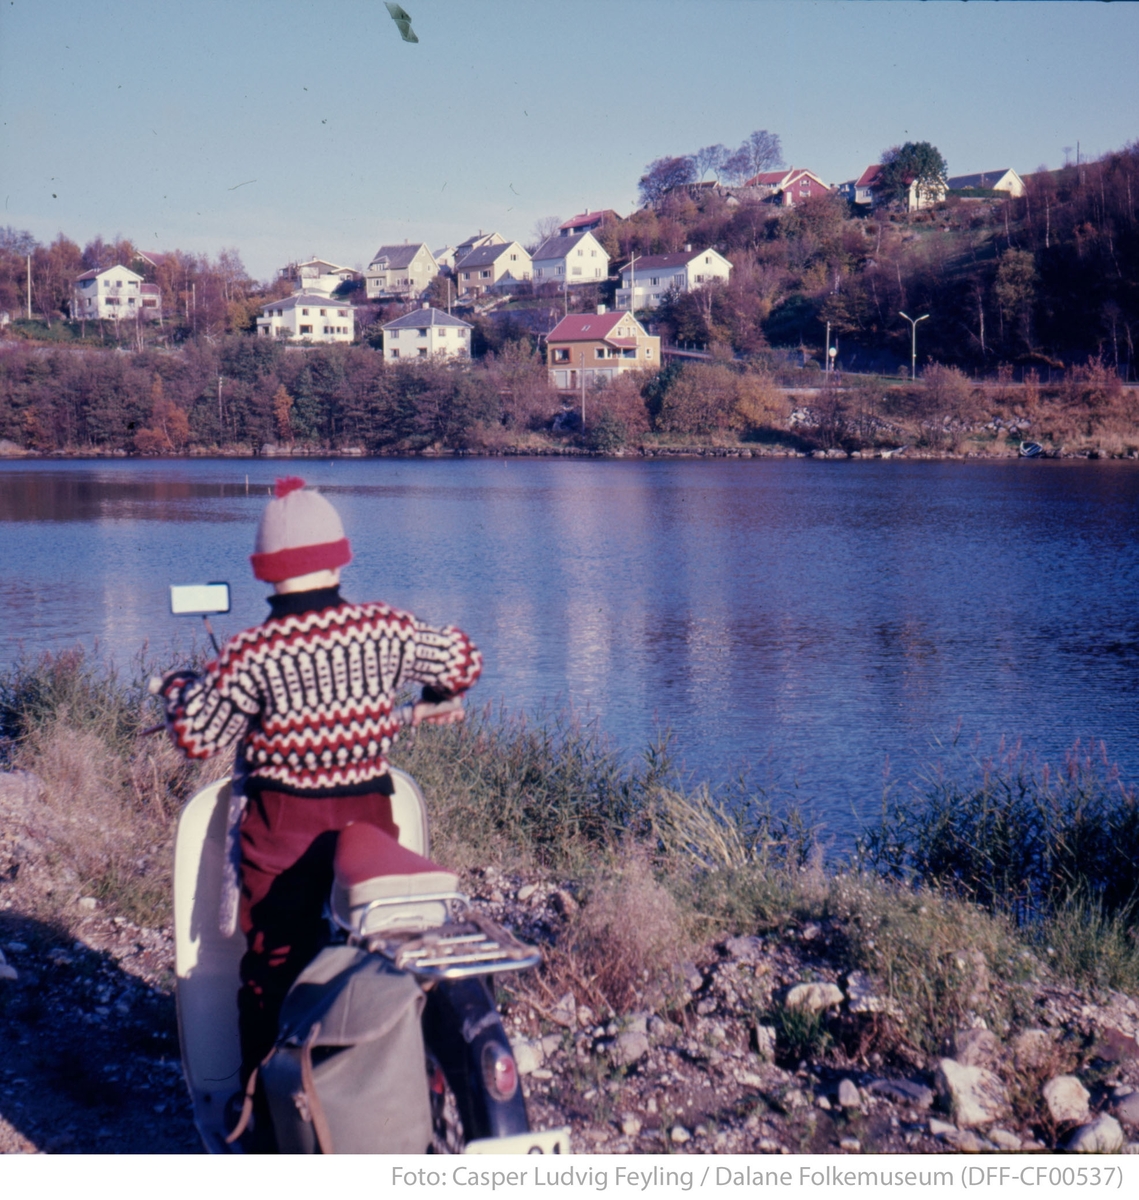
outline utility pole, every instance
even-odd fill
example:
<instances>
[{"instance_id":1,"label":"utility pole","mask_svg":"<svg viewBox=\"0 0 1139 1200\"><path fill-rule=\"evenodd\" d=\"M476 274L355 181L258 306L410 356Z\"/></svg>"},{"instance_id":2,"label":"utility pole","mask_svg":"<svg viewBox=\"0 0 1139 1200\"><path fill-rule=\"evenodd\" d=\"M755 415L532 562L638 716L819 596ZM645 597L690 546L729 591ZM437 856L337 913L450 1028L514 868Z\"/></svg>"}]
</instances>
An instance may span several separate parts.
<instances>
[{"instance_id":1,"label":"utility pole","mask_svg":"<svg viewBox=\"0 0 1139 1200\"><path fill-rule=\"evenodd\" d=\"M899 315L911 323L912 335L911 362L911 381L916 380L916 324L923 320L928 319L929 313L915 319L910 317L903 312L899 311Z\"/></svg>"},{"instance_id":2,"label":"utility pole","mask_svg":"<svg viewBox=\"0 0 1139 1200\"><path fill-rule=\"evenodd\" d=\"M829 320L826 323L826 340L824 364L824 372L829 374L830 368L830 332L831 324Z\"/></svg>"},{"instance_id":3,"label":"utility pole","mask_svg":"<svg viewBox=\"0 0 1139 1200\"><path fill-rule=\"evenodd\" d=\"M32 320L32 295L31 254L27 254L27 293L26 300L27 320Z\"/></svg>"},{"instance_id":4,"label":"utility pole","mask_svg":"<svg viewBox=\"0 0 1139 1200\"><path fill-rule=\"evenodd\" d=\"M581 378L581 409L582 431L584 435L585 429L585 392L584 353L583 351L579 353L579 371Z\"/></svg>"},{"instance_id":5,"label":"utility pole","mask_svg":"<svg viewBox=\"0 0 1139 1200\"><path fill-rule=\"evenodd\" d=\"M218 379L218 399L219 421L219 447L224 437L223 411L222 402L222 391L223 377L219 372Z\"/></svg>"}]
</instances>

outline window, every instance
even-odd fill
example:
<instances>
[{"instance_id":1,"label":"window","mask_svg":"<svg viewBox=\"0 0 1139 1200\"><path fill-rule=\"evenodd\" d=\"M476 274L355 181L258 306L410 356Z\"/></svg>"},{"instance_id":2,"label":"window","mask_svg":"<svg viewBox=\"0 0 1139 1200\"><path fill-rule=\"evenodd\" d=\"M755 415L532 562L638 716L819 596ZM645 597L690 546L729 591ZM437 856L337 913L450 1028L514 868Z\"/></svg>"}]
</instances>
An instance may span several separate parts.
<instances>
[{"instance_id":1,"label":"window","mask_svg":"<svg viewBox=\"0 0 1139 1200\"><path fill-rule=\"evenodd\" d=\"M605 348L595 348L595 358L600 359L604 359L606 356L606 352Z\"/></svg>"},{"instance_id":2,"label":"window","mask_svg":"<svg viewBox=\"0 0 1139 1200\"><path fill-rule=\"evenodd\" d=\"M308 316L309 314L309 309L307 308L303 308L302 311L302 315L304 316Z\"/></svg>"},{"instance_id":3,"label":"window","mask_svg":"<svg viewBox=\"0 0 1139 1200\"><path fill-rule=\"evenodd\" d=\"M563 275L564 268L560 266L556 268L556 275Z\"/></svg>"},{"instance_id":4,"label":"window","mask_svg":"<svg viewBox=\"0 0 1139 1200\"><path fill-rule=\"evenodd\" d=\"M470 280L471 276L469 272L463 272L461 277L465 280Z\"/></svg>"},{"instance_id":5,"label":"window","mask_svg":"<svg viewBox=\"0 0 1139 1200\"><path fill-rule=\"evenodd\" d=\"M646 359L651 359L653 355L651 348L645 348L645 355Z\"/></svg>"},{"instance_id":6,"label":"window","mask_svg":"<svg viewBox=\"0 0 1139 1200\"><path fill-rule=\"evenodd\" d=\"M597 254L595 250L590 251L590 256L594 258L598 255Z\"/></svg>"},{"instance_id":7,"label":"window","mask_svg":"<svg viewBox=\"0 0 1139 1200\"><path fill-rule=\"evenodd\" d=\"M466 328L460 328L458 331L458 336L461 338L465 338L467 334Z\"/></svg>"},{"instance_id":8,"label":"window","mask_svg":"<svg viewBox=\"0 0 1139 1200\"><path fill-rule=\"evenodd\" d=\"M654 287L659 286L659 281L660 283L659 277L651 277L650 281L650 285Z\"/></svg>"},{"instance_id":9,"label":"window","mask_svg":"<svg viewBox=\"0 0 1139 1200\"><path fill-rule=\"evenodd\" d=\"M302 336L306 334L311 335L313 331L313 326L310 324L303 324L299 326L299 331Z\"/></svg>"},{"instance_id":10,"label":"window","mask_svg":"<svg viewBox=\"0 0 1139 1200\"><path fill-rule=\"evenodd\" d=\"M510 261L515 262L513 261L517 261L518 256L515 254L511 254L510 257Z\"/></svg>"},{"instance_id":11,"label":"window","mask_svg":"<svg viewBox=\"0 0 1139 1200\"><path fill-rule=\"evenodd\" d=\"M553 351L553 361L556 363L561 363L568 362L570 355L569 350L565 348L555 348Z\"/></svg>"},{"instance_id":12,"label":"window","mask_svg":"<svg viewBox=\"0 0 1139 1200\"><path fill-rule=\"evenodd\" d=\"M418 328L417 333L419 338L426 338L429 331L425 328Z\"/></svg>"},{"instance_id":13,"label":"window","mask_svg":"<svg viewBox=\"0 0 1139 1200\"><path fill-rule=\"evenodd\" d=\"M339 317L344 318L348 316L347 310L342 309L338 309L336 315Z\"/></svg>"},{"instance_id":14,"label":"window","mask_svg":"<svg viewBox=\"0 0 1139 1200\"><path fill-rule=\"evenodd\" d=\"M479 277L483 279L491 278L492 274L491 270L483 270L479 272Z\"/></svg>"},{"instance_id":15,"label":"window","mask_svg":"<svg viewBox=\"0 0 1139 1200\"><path fill-rule=\"evenodd\" d=\"M399 359L399 349L391 349L389 353L391 359Z\"/></svg>"},{"instance_id":16,"label":"window","mask_svg":"<svg viewBox=\"0 0 1139 1200\"><path fill-rule=\"evenodd\" d=\"M419 348L417 354L418 352L418 357L423 358L427 357L429 351L425 348Z\"/></svg>"},{"instance_id":17,"label":"window","mask_svg":"<svg viewBox=\"0 0 1139 1200\"><path fill-rule=\"evenodd\" d=\"M576 266L572 268L572 274L576 276L582 275L582 268Z\"/></svg>"},{"instance_id":18,"label":"window","mask_svg":"<svg viewBox=\"0 0 1139 1200\"><path fill-rule=\"evenodd\" d=\"M543 273L543 268L537 268L535 272L537 278L541 278Z\"/></svg>"},{"instance_id":19,"label":"window","mask_svg":"<svg viewBox=\"0 0 1139 1200\"><path fill-rule=\"evenodd\" d=\"M580 249L579 248L576 252L578 257L584 257L584 252Z\"/></svg>"},{"instance_id":20,"label":"window","mask_svg":"<svg viewBox=\"0 0 1139 1200\"><path fill-rule=\"evenodd\" d=\"M595 268L594 274L596 279L601 277L601 268Z\"/></svg>"},{"instance_id":21,"label":"window","mask_svg":"<svg viewBox=\"0 0 1139 1200\"><path fill-rule=\"evenodd\" d=\"M441 327L438 331L438 337L445 337L447 333L447 329L445 327Z\"/></svg>"},{"instance_id":22,"label":"window","mask_svg":"<svg viewBox=\"0 0 1139 1200\"><path fill-rule=\"evenodd\" d=\"M389 336L393 339L398 339L400 331L397 329L393 329L388 331Z\"/></svg>"}]
</instances>

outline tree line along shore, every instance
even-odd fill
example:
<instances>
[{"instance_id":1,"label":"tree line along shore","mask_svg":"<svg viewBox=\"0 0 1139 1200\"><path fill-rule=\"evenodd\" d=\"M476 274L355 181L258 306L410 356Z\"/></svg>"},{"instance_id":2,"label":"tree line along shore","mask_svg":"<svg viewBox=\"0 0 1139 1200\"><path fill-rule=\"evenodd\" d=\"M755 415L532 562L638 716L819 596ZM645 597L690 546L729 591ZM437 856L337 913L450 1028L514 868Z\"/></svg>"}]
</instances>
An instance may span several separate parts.
<instances>
[{"instance_id":1,"label":"tree line along shore","mask_svg":"<svg viewBox=\"0 0 1139 1200\"><path fill-rule=\"evenodd\" d=\"M460 367L430 361L391 365L366 346L321 347L297 354L276 343L232 336L214 343L191 343L175 351L151 349L133 353L0 343L0 454L72 455L531 453L660 453L845 454L1011 455L1027 440L1041 444L1048 455L1139 457L1139 393L1100 359L1070 368L1051 384L1031 370L1022 382L1006 367L991 381L977 382L957 368L933 365L918 379L800 371L775 356L756 354L743 363L729 356L672 363L658 372L621 376L606 386L562 397L549 389L546 366L524 338L503 337L474 364Z\"/></svg>"}]
</instances>

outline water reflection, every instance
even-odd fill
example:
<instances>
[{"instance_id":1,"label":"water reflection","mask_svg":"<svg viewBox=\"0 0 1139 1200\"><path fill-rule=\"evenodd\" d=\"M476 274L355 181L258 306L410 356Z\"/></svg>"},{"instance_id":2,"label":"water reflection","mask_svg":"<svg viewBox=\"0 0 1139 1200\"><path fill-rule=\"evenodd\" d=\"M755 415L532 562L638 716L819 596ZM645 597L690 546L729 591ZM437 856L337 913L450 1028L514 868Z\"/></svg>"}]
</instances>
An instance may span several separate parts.
<instances>
[{"instance_id":1,"label":"water reflection","mask_svg":"<svg viewBox=\"0 0 1139 1200\"><path fill-rule=\"evenodd\" d=\"M231 579L235 611L217 624L230 631L263 618L265 589L247 571L253 531L275 474L298 472L328 493L340 509L357 557L345 576L346 595L385 598L437 621L453 620L473 632L488 657L481 695L523 708L557 700L594 713L623 748L637 752L665 725L692 773L725 781L741 766L800 780L837 828L849 828L851 809L873 811L886 758L902 773L958 726L990 747L1008 735L1055 759L1078 737L1101 736L1130 779L1139 775L1139 735L1133 709L1139 674L1139 473L1129 464L954 464L760 462L312 461L301 463L244 462L0 464L0 638L5 655L95 640L125 663L145 641L184 648L200 636L200 623L167 615L167 583Z\"/></svg>"}]
</instances>

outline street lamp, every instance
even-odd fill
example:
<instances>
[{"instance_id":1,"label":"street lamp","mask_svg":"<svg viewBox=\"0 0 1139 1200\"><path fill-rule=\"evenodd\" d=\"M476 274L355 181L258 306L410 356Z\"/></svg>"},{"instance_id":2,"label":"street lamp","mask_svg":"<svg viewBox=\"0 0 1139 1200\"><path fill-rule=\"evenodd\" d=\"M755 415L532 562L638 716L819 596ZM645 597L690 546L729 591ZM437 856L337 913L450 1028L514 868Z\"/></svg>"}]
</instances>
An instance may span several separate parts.
<instances>
[{"instance_id":1,"label":"street lamp","mask_svg":"<svg viewBox=\"0 0 1139 1200\"><path fill-rule=\"evenodd\" d=\"M908 316L906 313L899 311L899 315L911 323L912 337L911 360L911 380L916 380L916 324L923 320L928 319L929 313L915 319Z\"/></svg>"}]
</instances>

